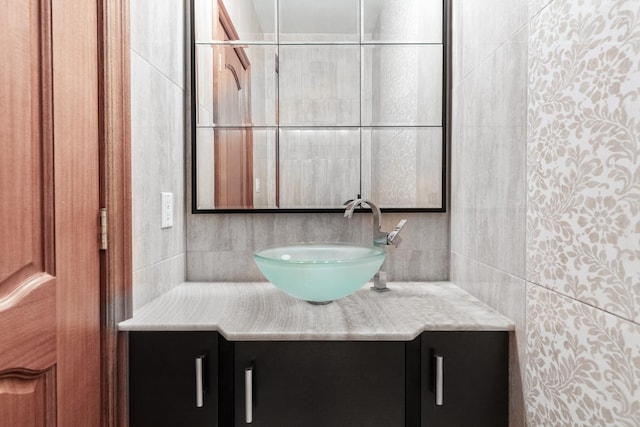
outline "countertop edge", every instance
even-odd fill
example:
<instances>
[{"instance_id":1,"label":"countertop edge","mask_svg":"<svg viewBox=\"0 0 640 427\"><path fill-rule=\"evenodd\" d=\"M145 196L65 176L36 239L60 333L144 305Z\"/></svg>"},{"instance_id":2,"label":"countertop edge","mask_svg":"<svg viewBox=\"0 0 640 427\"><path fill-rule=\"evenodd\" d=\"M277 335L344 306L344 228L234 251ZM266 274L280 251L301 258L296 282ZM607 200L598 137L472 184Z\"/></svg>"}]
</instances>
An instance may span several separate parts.
<instances>
[{"instance_id":1,"label":"countertop edge","mask_svg":"<svg viewBox=\"0 0 640 427\"><path fill-rule=\"evenodd\" d=\"M411 341L423 332L438 331L499 331L510 332L515 330L515 323L451 282L399 282L391 283L398 291L391 299L384 301L364 287L351 296L325 306L308 307L302 302L286 295L268 283L187 282L169 291L137 310L133 317L117 324L120 332L216 331L229 341ZM212 302L202 297L211 295ZM459 313L452 313L460 305ZM466 308L475 313L466 313ZM277 305L273 310L270 305Z\"/></svg>"},{"instance_id":2,"label":"countertop edge","mask_svg":"<svg viewBox=\"0 0 640 427\"><path fill-rule=\"evenodd\" d=\"M200 332L218 332L226 339L230 341L288 341L305 340L309 341L318 340L338 340L373 341L377 340L402 341L412 340L418 337L422 332L462 332L466 331L479 332L510 332L515 330L515 325L503 327L497 326L457 325L453 327L445 325L429 325L419 329L413 334L391 332L385 333L312 333L297 332L287 333L271 332L257 333L253 332L247 333L228 332L217 326L209 325L187 324L165 325L126 325L119 326L119 332L185 332L189 331Z\"/></svg>"}]
</instances>

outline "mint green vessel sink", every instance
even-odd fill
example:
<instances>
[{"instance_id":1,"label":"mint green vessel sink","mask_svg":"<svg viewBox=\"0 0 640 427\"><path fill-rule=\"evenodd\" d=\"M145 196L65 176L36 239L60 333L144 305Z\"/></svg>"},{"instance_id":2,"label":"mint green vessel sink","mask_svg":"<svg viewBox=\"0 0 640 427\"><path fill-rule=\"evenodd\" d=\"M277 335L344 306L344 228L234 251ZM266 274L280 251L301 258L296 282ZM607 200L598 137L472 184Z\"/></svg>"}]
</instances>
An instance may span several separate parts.
<instances>
[{"instance_id":1,"label":"mint green vessel sink","mask_svg":"<svg viewBox=\"0 0 640 427\"><path fill-rule=\"evenodd\" d=\"M327 303L346 296L354 292L370 280L378 270L382 264L386 255L385 251L377 247L346 243L297 243L268 247L255 252L254 259L261 272L272 283L280 289L291 296L317 304Z\"/></svg>"}]
</instances>

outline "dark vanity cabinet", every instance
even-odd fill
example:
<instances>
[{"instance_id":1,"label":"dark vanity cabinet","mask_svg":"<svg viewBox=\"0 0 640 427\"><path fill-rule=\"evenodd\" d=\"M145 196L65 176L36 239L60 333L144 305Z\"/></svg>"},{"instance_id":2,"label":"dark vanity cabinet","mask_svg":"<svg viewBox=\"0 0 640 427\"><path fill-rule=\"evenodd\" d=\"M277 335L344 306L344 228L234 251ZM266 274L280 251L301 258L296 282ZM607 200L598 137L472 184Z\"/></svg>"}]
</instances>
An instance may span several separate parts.
<instances>
[{"instance_id":1,"label":"dark vanity cabinet","mask_svg":"<svg viewBox=\"0 0 640 427\"><path fill-rule=\"evenodd\" d=\"M312 342L298 341L294 342L235 342L234 369L235 426L243 426L250 422L253 426L304 427L326 427L333 426L368 427L372 426L401 427L405 425L405 342L316 341Z\"/></svg>"},{"instance_id":2,"label":"dark vanity cabinet","mask_svg":"<svg viewBox=\"0 0 640 427\"><path fill-rule=\"evenodd\" d=\"M446 332L424 332L421 336L421 427L437 426L456 427L478 426L497 427L508 425L508 332L486 332L448 331Z\"/></svg>"},{"instance_id":3,"label":"dark vanity cabinet","mask_svg":"<svg viewBox=\"0 0 640 427\"><path fill-rule=\"evenodd\" d=\"M129 332L129 413L130 427L217 426L219 393L218 382L218 334L214 332Z\"/></svg>"},{"instance_id":4,"label":"dark vanity cabinet","mask_svg":"<svg viewBox=\"0 0 640 427\"><path fill-rule=\"evenodd\" d=\"M315 427L476 426L499 427L508 425L508 332L424 332L413 341L228 341L214 332L130 332L130 426L216 426Z\"/></svg>"}]
</instances>

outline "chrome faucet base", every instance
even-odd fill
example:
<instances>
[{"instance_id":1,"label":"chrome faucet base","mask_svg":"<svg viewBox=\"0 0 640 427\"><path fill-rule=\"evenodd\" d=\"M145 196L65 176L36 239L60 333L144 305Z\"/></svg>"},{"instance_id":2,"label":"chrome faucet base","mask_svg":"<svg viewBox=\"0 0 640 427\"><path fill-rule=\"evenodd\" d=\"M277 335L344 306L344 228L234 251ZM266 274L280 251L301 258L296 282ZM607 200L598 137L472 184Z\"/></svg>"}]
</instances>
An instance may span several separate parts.
<instances>
[{"instance_id":1,"label":"chrome faucet base","mask_svg":"<svg viewBox=\"0 0 640 427\"><path fill-rule=\"evenodd\" d=\"M377 272L374 276L373 283L373 287L372 285L371 289L377 292L385 292L390 290L387 286L387 272L382 270Z\"/></svg>"}]
</instances>

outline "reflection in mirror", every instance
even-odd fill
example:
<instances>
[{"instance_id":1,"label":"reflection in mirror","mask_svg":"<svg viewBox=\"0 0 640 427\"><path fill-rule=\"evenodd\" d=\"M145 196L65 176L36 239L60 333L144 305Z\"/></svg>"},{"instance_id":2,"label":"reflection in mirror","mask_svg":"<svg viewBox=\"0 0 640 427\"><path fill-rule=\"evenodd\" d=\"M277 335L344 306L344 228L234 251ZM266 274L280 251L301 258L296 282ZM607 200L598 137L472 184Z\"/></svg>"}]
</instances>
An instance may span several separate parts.
<instances>
[{"instance_id":1,"label":"reflection in mirror","mask_svg":"<svg viewBox=\"0 0 640 427\"><path fill-rule=\"evenodd\" d=\"M442 97L443 93L442 62L442 45L365 45L363 49L362 126L442 126Z\"/></svg>"},{"instance_id":2,"label":"reflection in mirror","mask_svg":"<svg viewBox=\"0 0 640 427\"><path fill-rule=\"evenodd\" d=\"M276 42L276 0L227 0L223 1L211 0L193 0L194 4L194 33L196 43L204 43L221 40L216 38L214 25L226 20L235 30L235 37L230 39L248 43L255 42Z\"/></svg>"},{"instance_id":3,"label":"reflection in mirror","mask_svg":"<svg viewBox=\"0 0 640 427\"><path fill-rule=\"evenodd\" d=\"M193 54L192 62L194 131L194 211L339 209L346 200L359 196L376 200L382 208L400 209L443 210L444 121L445 78L443 73L445 60L443 0L193 0Z\"/></svg>"},{"instance_id":4,"label":"reflection in mirror","mask_svg":"<svg viewBox=\"0 0 640 427\"><path fill-rule=\"evenodd\" d=\"M363 26L363 42L424 43L442 43L443 37L443 0L364 0L362 4Z\"/></svg>"},{"instance_id":5,"label":"reflection in mirror","mask_svg":"<svg viewBox=\"0 0 640 427\"><path fill-rule=\"evenodd\" d=\"M325 0L319 1L297 0L279 0L279 43L303 42L310 43L346 42L359 43L360 38L359 29L359 6L360 0Z\"/></svg>"},{"instance_id":6,"label":"reflection in mirror","mask_svg":"<svg viewBox=\"0 0 640 427\"><path fill-rule=\"evenodd\" d=\"M208 45L204 46L198 45L196 49L196 70L198 107L196 120L197 126L276 126L276 98L277 86L275 73L276 47L259 45L241 46Z\"/></svg>"},{"instance_id":7,"label":"reflection in mirror","mask_svg":"<svg viewBox=\"0 0 640 427\"><path fill-rule=\"evenodd\" d=\"M388 208L405 208L409 206L440 206L442 202L442 129L437 127L423 128L399 127L401 128L362 128L362 196Z\"/></svg>"},{"instance_id":8,"label":"reflection in mirror","mask_svg":"<svg viewBox=\"0 0 640 427\"><path fill-rule=\"evenodd\" d=\"M239 209L258 208L269 209L278 207L276 182L277 184L276 129L258 128L228 128L216 129L210 128L198 128L195 149L197 179L196 196L198 209L209 209L213 206L223 206L228 209Z\"/></svg>"},{"instance_id":9,"label":"reflection in mirror","mask_svg":"<svg viewBox=\"0 0 640 427\"><path fill-rule=\"evenodd\" d=\"M279 46L279 117L281 126L360 126L360 46L328 45L298 45L294 46Z\"/></svg>"},{"instance_id":10,"label":"reflection in mirror","mask_svg":"<svg viewBox=\"0 0 640 427\"><path fill-rule=\"evenodd\" d=\"M360 135L358 129L346 129L332 128L330 129L280 129L280 207L292 209L309 208L342 208L345 201L360 193Z\"/></svg>"}]
</instances>

